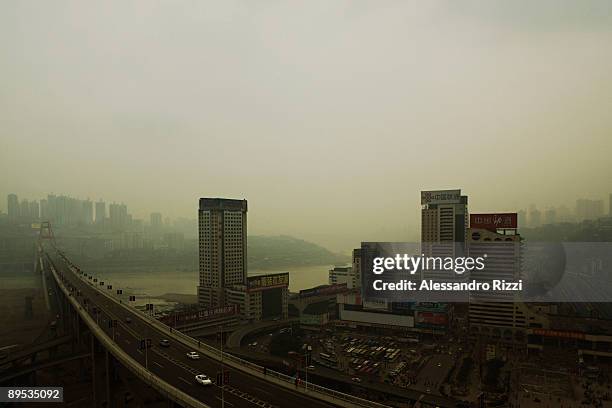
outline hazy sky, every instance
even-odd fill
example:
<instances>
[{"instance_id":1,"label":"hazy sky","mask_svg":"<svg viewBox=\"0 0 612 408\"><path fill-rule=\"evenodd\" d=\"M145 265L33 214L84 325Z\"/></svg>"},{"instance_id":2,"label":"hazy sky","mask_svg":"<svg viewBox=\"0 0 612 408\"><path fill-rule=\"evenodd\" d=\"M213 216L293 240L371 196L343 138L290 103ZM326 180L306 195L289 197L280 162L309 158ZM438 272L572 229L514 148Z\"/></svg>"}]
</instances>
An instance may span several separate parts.
<instances>
[{"instance_id":1,"label":"hazy sky","mask_svg":"<svg viewBox=\"0 0 612 408\"><path fill-rule=\"evenodd\" d=\"M342 251L364 240L409 240L418 238L419 190L460 187L470 196L470 211L509 211L533 204L572 206L577 197L604 198L612 189L612 2L606 0L360 1L309 0L301 1L6 1L0 3L0 196L14 192L25 198L38 198L51 192L126 202L137 218L156 210L172 217L196 217L198 196L248 198L250 234L292 234Z\"/></svg>"}]
</instances>

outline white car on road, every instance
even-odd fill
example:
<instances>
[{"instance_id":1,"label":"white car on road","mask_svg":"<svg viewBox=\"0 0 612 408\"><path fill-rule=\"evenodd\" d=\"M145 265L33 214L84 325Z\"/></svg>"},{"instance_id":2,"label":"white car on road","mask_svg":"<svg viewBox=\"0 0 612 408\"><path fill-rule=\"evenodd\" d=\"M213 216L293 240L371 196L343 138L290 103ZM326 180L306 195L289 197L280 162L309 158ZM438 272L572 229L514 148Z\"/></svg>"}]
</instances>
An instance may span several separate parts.
<instances>
[{"instance_id":1,"label":"white car on road","mask_svg":"<svg viewBox=\"0 0 612 408\"><path fill-rule=\"evenodd\" d=\"M197 352L193 351L191 351L186 354L189 359L195 360L199 360L200 358L199 354Z\"/></svg>"},{"instance_id":2,"label":"white car on road","mask_svg":"<svg viewBox=\"0 0 612 408\"><path fill-rule=\"evenodd\" d=\"M210 385L212 384L212 380L211 382L210 378L203 374L199 374L195 376L196 381L200 384L203 385Z\"/></svg>"}]
</instances>

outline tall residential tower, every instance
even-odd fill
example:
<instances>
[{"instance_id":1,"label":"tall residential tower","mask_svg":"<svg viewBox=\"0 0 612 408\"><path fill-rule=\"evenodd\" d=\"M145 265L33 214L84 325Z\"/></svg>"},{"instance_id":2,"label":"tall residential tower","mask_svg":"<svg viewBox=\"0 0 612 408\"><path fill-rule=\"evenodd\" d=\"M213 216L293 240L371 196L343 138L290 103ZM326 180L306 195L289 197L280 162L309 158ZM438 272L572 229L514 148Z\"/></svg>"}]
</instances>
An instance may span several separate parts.
<instances>
[{"instance_id":1,"label":"tall residential tower","mask_svg":"<svg viewBox=\"0 0 612 408\"><path fill-rule=\"evenodd\" d=\"M224 289L233 285L246 285L247 281L247 201L243 200L216 198L200 198L198 214L199 224L199 275L198 298L201 307L215 307L225 305Z\"/></svg>"}]
</instances>

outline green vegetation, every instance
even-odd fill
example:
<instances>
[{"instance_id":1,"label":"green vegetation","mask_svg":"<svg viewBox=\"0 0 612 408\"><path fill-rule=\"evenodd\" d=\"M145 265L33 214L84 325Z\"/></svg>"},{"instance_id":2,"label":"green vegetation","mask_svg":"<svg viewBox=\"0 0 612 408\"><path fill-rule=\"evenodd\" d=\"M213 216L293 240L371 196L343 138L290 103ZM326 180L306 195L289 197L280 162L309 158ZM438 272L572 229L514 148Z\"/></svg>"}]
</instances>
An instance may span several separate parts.
<instances>
[{"instance_id":1,"label":"green vegetation","mask_svg":"<svg viewBox=\"0 0 612 408\"><path fill-rule=\"evenodd\" d=\"M248 236L248 261L249 269L253 270L258 269L270 269L297 266L346 264L351 259L347 256L336 254L316 244L292 237L288 236Z\"/></svg>"},{"instance_id":2,"label":"green vegetation","mask_svg":"<svg viewBox=\"0 0 612 408\"><path fill-rule=\"evenodd\" d=\"M72 255L74 260L84 267L170 267L177 270L194 271L198 270L198 244L196 239L185 240L182 249L171 249L163 247L151 247L127 249L109 249L108 239L94 236L85 236L77 238L63 239L59 235L56 242ZM249 236L247 242L248 270L277 270L299 266L330 265L345 264L350 261L350 257L334 253L316 244L288 236Z\"/></svg>"}]
</instances>

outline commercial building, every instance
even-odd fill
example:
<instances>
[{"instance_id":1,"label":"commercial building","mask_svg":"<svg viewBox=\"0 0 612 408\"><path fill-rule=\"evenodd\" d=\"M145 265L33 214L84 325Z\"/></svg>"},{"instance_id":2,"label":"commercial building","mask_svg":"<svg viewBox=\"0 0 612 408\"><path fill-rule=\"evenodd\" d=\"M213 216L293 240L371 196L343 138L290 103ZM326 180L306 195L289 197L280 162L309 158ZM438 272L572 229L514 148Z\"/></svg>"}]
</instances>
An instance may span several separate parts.
<instances>
[{"instance_id":1,"label":"commercial building","mask_svg":"<svg viewBox=\"0 0 612 408\"><path fill-rule=\"evenodd\" d=\"M421 191L421 252L426 256L455 257L464 255L468 221L468 197L462 194L460 189L449 190ZM428 270L426 278L441 280L448 280L456 277L445 271Z\"/></svg>"},{"instance_id":2,"label":"commercial building","mask_svg":"<svg viewBox=\"0 0 612 408\"><path fill-rule=\"evenodd\" d=\"M224 288L223 293L227 305L235 305L238 309L241 320L251 322L272 319L286 319L288 316L288 295L289 273L281 273L252 276L247 278L246 284L235 284Z\"/></svg>"},{"instance_id":3,"label":"commercial building","mask_svg":"<svg viewBox=\"0 0 612 408\"><path fill-rule=\"evenodd\" d=\"M537 321L531 320L527 332L527 346L530 354L541 354L550 355L561 360L566 358L581 365L599 361L612 363L612 309L609 303L568 303L558 305L552 304L535 305L531 307L539 312Z\"/></svg>"},{"instance_id":4,"label":"commercial building","mask_svg":"<svg viewBox=\"0 0 612 408\"><path fill-rule=\"evenodd\" d=\"M221 326L226 330L230 329L239 323L238 307L232 305L227 306L207 309L200 309L175 312L160 318L162 322L169 326L177 329L184 333L192 333L195 335L209 335L219 332Z\"/></svg>"},{"instance_id":5,"label":"commercial building","mask_svg":"<svg viewBox=\"0 0 612 408\"><path fill-rule=\"evenodd\" d=\"M198 217L199 221L199 275L198 298L201 307L216 307L225 305L224 298L224 288L236 285L247 285L247 200L242 200L215 198L200 198L199 203Z\"/></svg>"},{"instance_id":6,"label":"commercial building","mask_svg":"<svg viewBox=\"0 0 612 408\"><path fill-rule=\"evenodd\" d=\"M346 283L341 284L331 285L322 285L307 289L300 290L299 294L294 294L290 297L289 302L291 309L290 313L292 317L300 317L310 305L326 305L329 320L337 318L336 298L337 294L354 292L354 290L348 289Z\"/></svg>"},{"instance_id":7,"label":"commercial building","mask_svg":"<svg viewBox=\"0 0 612 408\"><path fill-rule=\"evenodd\" d=\"M415 325L414 318L414 311L409 307L401 307L402 305L384 301L369 301L363 298L358 290L348 293L338 294L336 300L338 308L339 321L335 322L336 325L367 330L390 331L404 332L413 330Z\"/></svg>"},{"instance_id":8,"label":"commercial building","mask_svg":"<svg viewBox=\"0 0 612 408\"><path fill-rule=\"evenodd\" d=\"M454 190L421 191L421 242L426 243L452 242L461 243L466 241L466 230L468 222L468 197L461 194L461 189Z\"/></svg>"},{"instance_id":9,"label":"commercial building","mask_svg":"<svg viewBox=\"0 0 612 408\"><path fill-rule=\"evenodd\" d=\"M337 266L329 270L329 276L328 281L329 285L347 284L345 285L350 289L358 287L358 273L354 270L352 266Z\"/></svg>"},{"instance_id":10,"label":"commercial building","mask_svg":"<svg viewBox=\"0 0 612 408\"><path fill-rule=\"evenodd\" d=\"M516 212L502 214L471 214L470 221L471 226L468 230L467 252L469 257L486 257L486 265L482 271L473 270L470 277L480 282L490 282L495 279L502 279L512 283L521 278L521 237L518 233ZM526 329L529 321L530 311L526 305L515 301L515 294L511 292L506 293L496 292L478 293L474 292L470 294L469 315L469 328L471 335L493 345L500 346L500 351L505 347L512 347L517 344L526 345Z\"/></svg>"}]
</instances>

